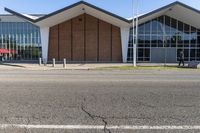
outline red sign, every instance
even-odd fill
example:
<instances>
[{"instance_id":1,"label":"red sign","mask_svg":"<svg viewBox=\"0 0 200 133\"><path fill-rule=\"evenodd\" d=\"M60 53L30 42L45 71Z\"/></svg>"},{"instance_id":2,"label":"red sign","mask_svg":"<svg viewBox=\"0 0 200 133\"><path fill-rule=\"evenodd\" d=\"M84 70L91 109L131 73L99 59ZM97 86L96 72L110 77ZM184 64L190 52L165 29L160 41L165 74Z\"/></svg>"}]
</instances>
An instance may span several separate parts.
<instances>
[{"instance_id":1,"label":"red sign","mask_svg":"<svg viewBox=\"0 0 200 133\"><path fill-rule=\"evenodd\" d=\"M17 52L14 50L2 49L0 49L0 53L2 54L6 54L13 53L13 54Z\"/></svg>"}]
</instances>

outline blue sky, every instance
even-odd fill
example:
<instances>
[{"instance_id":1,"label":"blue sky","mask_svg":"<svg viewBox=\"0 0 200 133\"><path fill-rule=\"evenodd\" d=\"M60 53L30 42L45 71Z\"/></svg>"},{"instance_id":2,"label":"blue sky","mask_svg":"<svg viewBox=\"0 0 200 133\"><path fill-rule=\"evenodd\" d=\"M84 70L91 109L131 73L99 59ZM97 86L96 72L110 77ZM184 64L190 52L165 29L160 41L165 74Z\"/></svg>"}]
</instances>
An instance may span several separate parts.
<instances>
[{"instance_id":1,"label":"blue sky","mask_svg":"<svg viewBox=\"0 0 200 133\"><path fill-rule=\"evenodd\" d=\"M45 14L50 13L54 11L74 3L80 1L78 0L0 0L0 14L7 13L5 12L4 11L4 7L7 7L14 10L19 12L21 13L38 14L36 13ZM132 16L132 0L85 0L85 1L116 14L126 18L128 18ZM143 14L173 2L176 0L139 0L139 6L140 4L139 13ZM200 0L179 0L179 1L189 5L199 10L200 10Z\"/></svg>"}]
</instances>

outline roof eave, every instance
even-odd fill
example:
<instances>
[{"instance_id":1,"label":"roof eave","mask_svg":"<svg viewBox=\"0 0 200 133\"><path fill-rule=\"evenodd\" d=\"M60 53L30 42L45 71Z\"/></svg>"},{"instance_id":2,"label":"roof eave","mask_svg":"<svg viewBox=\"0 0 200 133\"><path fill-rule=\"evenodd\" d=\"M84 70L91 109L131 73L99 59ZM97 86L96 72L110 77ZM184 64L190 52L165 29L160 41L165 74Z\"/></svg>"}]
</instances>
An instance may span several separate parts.
<instances>
[{"instance_id":1,"label":"roof eave","mask_svg":"<svg viewBox=\"0 0 200 133\"><path fill-rule=\"evenodd\" d=\"M79 1L81 2L78 2L74 4L61 9L51 13L47 15L36 20L35 22L38 22L50 17L60 13L62 12L70 9L81 4L83 4L90 7L102 12L113 17L118 19L127 23L129 23L129 20L126 19L122 17L107 11L101 8L95 6L84 1Z\"/></svg>"},{"instance_id":2,"label":"roof eave","mask_svg":"<svg viewBox=\"0 0 200 133\"><path fill-rule=\"evenodd\" d=\"M35 23L37 21L34 19L32 19L24 15L14 11L10 9L5 7L4 10L14 15L26 20L32 23Z\"/></svg>"},{"instance_id":3,"label":"roof eave","mask_svg":"<svg viewBox=\"0 0 200 133\"><path fill-rule=\"evenodd\" d=\"M143 15L139 16L138 18L139 20L154 14L161 11L174 6L176 5L180 5L195 12L200 14L200 10L198 10L181 2L177 1L176 1L172 3L167 5L155 10ZM128 21L131 23L133 22L133 19L132 19ZM135 22L136 20L136 18L134 18Z\"/></svg>"},{"instance_id":4,"label":"roof eave","mask_svg":"<svg viewBox=\"0 0 200 133\"><path fill-rule=\"evenodd\" d=\"M44 16L37 19L32 19L24 15L19 13L7 8L5 8L5 12L6 11L12 14L22 18L29 21L33 23L37 23L46 19L53 16L63 12L77 6L81 4L83 4L90 7L95 9L104 13L120 20L127 23L130 23L129 20L126 19L117 15L112 13L100 8L88 3L83 1L80 1L76 3L69 6L68 6L56 11Z\"/></svg>"}]
</instances>

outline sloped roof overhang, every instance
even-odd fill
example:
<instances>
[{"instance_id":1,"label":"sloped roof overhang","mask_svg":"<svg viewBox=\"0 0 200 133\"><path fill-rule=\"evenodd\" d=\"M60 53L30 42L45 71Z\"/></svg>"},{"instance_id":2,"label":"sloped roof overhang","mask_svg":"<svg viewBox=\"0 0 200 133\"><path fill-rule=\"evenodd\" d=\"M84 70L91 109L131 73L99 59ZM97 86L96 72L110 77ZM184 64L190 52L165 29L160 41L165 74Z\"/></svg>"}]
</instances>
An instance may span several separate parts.
<instances>
[{"instance_id":1,"label":"sloped roof overhang","mask_svg":"<svg viewBox=\"0 0 200 133\"><path fill-rule=\"evenodd\" d=\"M163 15L167 15L178 20L183 22L187 24L189 24L195 27L200 28L200 10L198 10L180 2L176 1L176 2L170 4L155 10L146 14L142 15L138 17L139 21L139 24L144 23L155 18ZM133 22L133 18L130 22L131 23ZM136 21L136 17L134 20Z\"/></svg>"},{"instance_id":2,"label":"sloped roof overhang","mask_svg":"<svg viewBox=\"0 0 200 133\"><path fill-rule=\"evenodd\" d=\"M133 19L129 20L109 12L105 10L83 1L81 1L74 4L44 16L39 18L34 19L31 17L26 16L28 15L21 14L10 9L6 8L4 9L8 12L19 17L37 25L43 27L50 27L73 18L84 13L86 13L93 16L119 27L124 26L129 27L132 25ZM200 28L200 10L191 7L180 2L176 1L176 2L170 4L155 10L149 13L142 15L139 16L139 24L143 23L155 18L163 15L167 15L177 19L180 21L184 22L198 28Z\"/></svg>"},{"instance_id":3,"label":"sloped roof overhang","mask_svg":"<svg viewBox=\"0 0 200 133\"><path fill-rule=\"evenodd\" d=\"M36 19L31 18L26 15L19 13L7 8L4 10L10 13L28 21L35 24L36 25L42 27L50 27L54 25L58 24L71 19L75 17L84 13L91 15L100 19L107 22L119 27L124 26L129 26L130 28L130 21L126 19L115 14L109 12L103 9L97 7L93 5L83 1L81 1L71 5L59 10L44 16Z\"/></svg>"}]
</instances>

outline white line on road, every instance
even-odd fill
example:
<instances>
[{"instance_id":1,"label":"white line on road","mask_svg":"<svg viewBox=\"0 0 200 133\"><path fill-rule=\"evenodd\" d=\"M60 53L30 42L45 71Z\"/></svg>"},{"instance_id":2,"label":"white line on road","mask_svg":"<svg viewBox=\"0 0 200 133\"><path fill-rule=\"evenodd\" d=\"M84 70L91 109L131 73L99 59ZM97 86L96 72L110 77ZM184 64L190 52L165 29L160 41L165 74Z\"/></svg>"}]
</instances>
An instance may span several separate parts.
<instances>
[{"instance_id":1,"label":"white line on road","mask_svg":"<svg viewBox=\"0 0 200 133\"><path fill-rule=\"evenodd\" d=\"M0 127L1 129L14 128L18 128L35 129L66 129L70 130L77 129L86 129L90 130L94 129L99 130L97 129L101 130L105 128L103 125L27 125L9 124L1 124ZM107 129L120 130L200 130L200 126L186 126L188 125L182 126L136 126L126 125L122 125L120 126L106 126Z\"/></svg>"}]
</instances>

